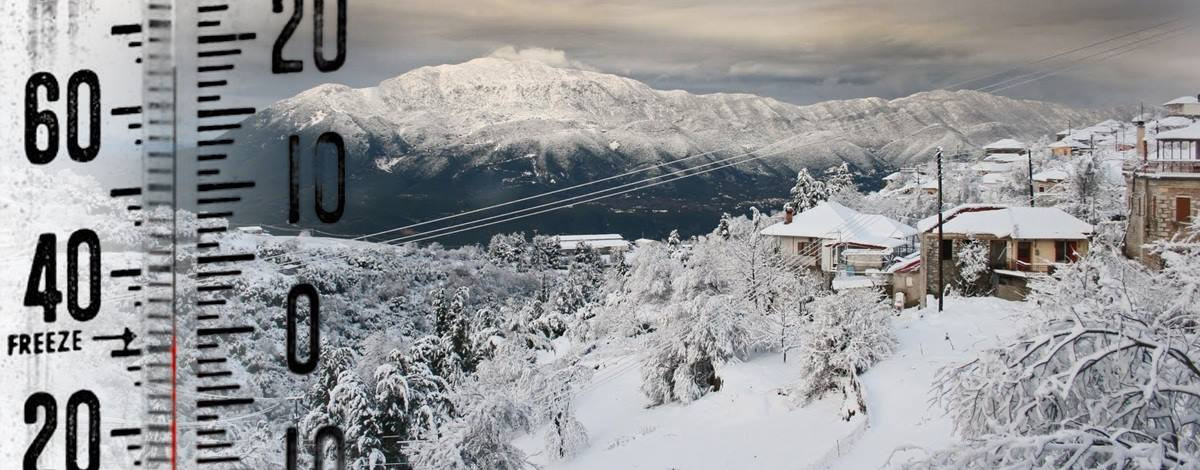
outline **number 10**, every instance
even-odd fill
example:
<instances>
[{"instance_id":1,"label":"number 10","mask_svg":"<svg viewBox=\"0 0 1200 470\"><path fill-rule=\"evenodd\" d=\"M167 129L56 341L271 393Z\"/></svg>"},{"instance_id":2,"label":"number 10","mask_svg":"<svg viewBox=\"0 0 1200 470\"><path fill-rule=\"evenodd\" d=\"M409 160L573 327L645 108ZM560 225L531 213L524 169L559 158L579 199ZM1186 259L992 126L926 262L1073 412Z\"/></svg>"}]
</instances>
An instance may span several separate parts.
<instances>
[{"instance_id":1,"label":"number 10","mask_svg":"<svg viewBox=\"0 0 1200 470\"><path fill-rule=\"evenodd\" d=\"M318 175L314 178L315 182L315 199L314 204L316 213L321 222L328 223L335 223L342 217L345 207L345 182L346 164L345 145L341 136L333 132L327 132L320 135L314 148L314 155L318 157L321 144L326 143L334 145L336 150L337 166L337 195L335 208L331 211L326 209L323 203L324 187ZM300 218L299 202L300 196L300 167L297 155L299 148L299 136L291 135L289 141L289 223L298 223Z\"/></svg>"}]
</instances>

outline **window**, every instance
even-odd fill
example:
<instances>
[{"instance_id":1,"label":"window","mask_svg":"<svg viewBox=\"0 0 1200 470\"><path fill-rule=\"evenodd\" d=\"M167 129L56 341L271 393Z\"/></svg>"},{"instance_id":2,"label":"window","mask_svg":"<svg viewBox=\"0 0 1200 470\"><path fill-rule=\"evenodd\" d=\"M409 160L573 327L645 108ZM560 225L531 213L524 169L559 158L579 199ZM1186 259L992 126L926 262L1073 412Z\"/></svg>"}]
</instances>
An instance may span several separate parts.
<instances>
[{"instance_id":1,"label":"window","mask_svg":"<svg viewBox=\"0 0 1200 470\"><path fill-rule=\"evenodd\" d=\"M1055 263L1065 263L1071 261L1071 255L1072 247L1070 247L1067 241L1058 240L1054 242L1055 248Z\"/></svg>"},{"instance_id":2,"label":"window","mask_svg":"<svg viewBox=\"0 0 1200 470\"><path fill-rule=\"evenodd\" d=\"M1044 186L1040 186L1038 189L1039 194L1040 193L1044 193L1045 192L1045 188Z\"/></svg>"},{"instance_id":3,"label":"window","mask_svg":"<svg viewBox=\"0 0 1200 470\"><path fill-rule=\"evenodd\" d=\"M1187 197L1176 197L1175 202L1175 221L1178 222L1185 223L1190 222L1191 216L1191 198Z\"/></svg>"},{"instance_id":4,"label":"window","mask_svg":"<svg viewBox=\"0 0 1200 470\"><path fill-rule=\"evenodd\" d=\"M953 240L942 240L940 246L939 251L941 260L953 260Z\"/></svg>"}]
</instances>

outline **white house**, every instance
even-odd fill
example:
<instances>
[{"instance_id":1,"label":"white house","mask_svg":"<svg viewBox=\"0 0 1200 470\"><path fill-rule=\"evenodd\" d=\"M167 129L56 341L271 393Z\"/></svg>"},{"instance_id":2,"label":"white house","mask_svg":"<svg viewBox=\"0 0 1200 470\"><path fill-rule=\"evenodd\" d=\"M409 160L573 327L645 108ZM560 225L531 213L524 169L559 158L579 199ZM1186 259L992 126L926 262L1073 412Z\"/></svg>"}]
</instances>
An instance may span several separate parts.
<instances>
[{"instance_id":1,"label":"white house","mask_svg":"<svg viewBox=\"0 0 1200 470\"><path fill-rule=\"evenodd\" d=\"M596 250L601 253L608 254L618 251L627 251L630 247L630 243L618 234L596 234L592 235L559 235L556 237L559 243L559 249L560 253L567 254L573 253L580 248L584 246Z\"/></svg>"},{"instance_id":2,"label":"white house","mask_svg":"<svg viewBox=\"0 0 1200 470\"><path fill-rule=\"evenodd\" d=\"M1200 95L1190 95L1174 99L1163 104L1171 116L1200 117Z\"/></svg>"},{"instance_id":3,"label":"white house","mask_svg":"<svg viewBox=\"0 0 1200 470\"><path fill-rule=\"evenodd\" d=\"M857 272L872 269L882 269L891 257L909 254L915 249L917 232L914 228L884 216L859 212L832 201L827 201L798 214L785 214L784 220L765 229L760 233L776 238L781 253L792 258L798 265L820 269L826 272L844 271Z\"/></svg>"},{"instance_id":4,"label":"white house","mask_svg":"<svg viewBox=\"0 0 1200 470\"><path fill-rule=\"evenodd\" d=\"M1012 139L1002 139L988 144L983 147L986 155L999 154L1022 154L1026 152L1027 148L1025 144L1019 141Z\"/></svg>"}]
</instances>

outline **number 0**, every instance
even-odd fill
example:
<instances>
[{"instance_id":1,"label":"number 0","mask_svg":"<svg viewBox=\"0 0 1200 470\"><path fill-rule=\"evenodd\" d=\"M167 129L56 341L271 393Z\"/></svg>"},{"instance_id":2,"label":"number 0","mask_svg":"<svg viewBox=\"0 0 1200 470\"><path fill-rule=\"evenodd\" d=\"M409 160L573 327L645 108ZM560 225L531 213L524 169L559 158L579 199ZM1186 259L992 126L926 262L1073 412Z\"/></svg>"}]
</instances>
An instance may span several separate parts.
<instances>
[{"instance_id":1,"label":"number 0","mask_svg":"<svg viewBox=\"0 0 1200 470\"><path fill-rule=\"evenodd\" d=\"M320 322L319 303L319 298L316 288L310 284L305 283L294 286L289 293L287 301L286 316L286 351L288 368L294 373L303 375L308 374L315 370L319 360L320 352L319 326ZM309 357L304 361L299 360L296 350L297 342L297 304L300 296L307 297L309 306L309 324L308 345Z\"/></svg>"}]
</instances>

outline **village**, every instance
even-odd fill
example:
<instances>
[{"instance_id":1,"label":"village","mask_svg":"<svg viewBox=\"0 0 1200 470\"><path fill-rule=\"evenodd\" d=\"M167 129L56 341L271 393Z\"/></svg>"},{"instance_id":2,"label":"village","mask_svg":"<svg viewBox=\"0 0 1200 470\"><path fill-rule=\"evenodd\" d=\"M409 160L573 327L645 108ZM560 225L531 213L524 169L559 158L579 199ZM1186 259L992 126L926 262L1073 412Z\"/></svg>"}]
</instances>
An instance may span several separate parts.
<instances>
[{"instance_id":1,"label":"village","mask_svg":"<svg viewBox=\"0 0 1200 470\"><path fill-rule=\"evenodd\" d=\"M854 202L855 209L833 197L797 207L790 203L761 234L773 238L777 251L796 267L822 274L831 290L873 289L890 298L896 308L925 307L952 289L1017 301L1027 298L1030 280L1041 278L1087 254L1091 240L1098 236L1118 237L1126 256L1154 269L1162 262L1145 247L1181 235L1197 212L1192 200L1200 199L1200 97L1183 96L1164 103L1159 113L1142 113L1126 123L1110 119L1081 128L1067 128L1032 144L1008 138L985 144L979 152L957 152L952 156L939 156L924 165L907 167L884 177L885 187ZM587 247L604 255L632 251L659 241L644 239L628 242L619 234L557 236L560 253L567 256ZM872 212L872 205L898 199L912 200L912 206L944 209L920 219ZM674 234L666 243L687 243Z\"/></svg>"}]
</instances>

